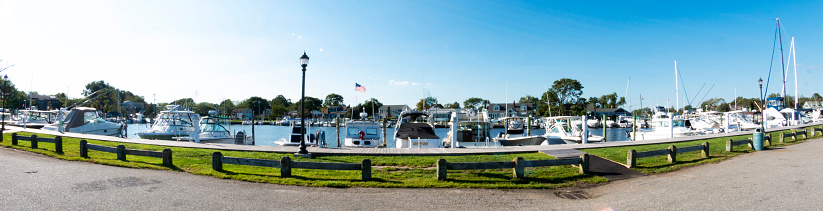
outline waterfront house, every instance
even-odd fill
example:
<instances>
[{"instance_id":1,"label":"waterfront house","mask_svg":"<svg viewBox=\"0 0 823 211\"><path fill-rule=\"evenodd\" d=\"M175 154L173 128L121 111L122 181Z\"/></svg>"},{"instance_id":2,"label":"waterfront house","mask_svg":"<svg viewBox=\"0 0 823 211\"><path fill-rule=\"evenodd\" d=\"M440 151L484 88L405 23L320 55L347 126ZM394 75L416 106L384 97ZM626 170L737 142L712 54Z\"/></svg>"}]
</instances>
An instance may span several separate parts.
<instances>
[{"instance_id":1,"label":"waterfront house","mask_svg":"<svg viewBox=\"0 0 823 211\"><path fill-rule=\"evenodd\" d=\"M326 108L324 108L322 113L324 118L328 119L341 118L341 119L345 118L345 117L349 110L349 106L330 106Z\"/></svg>"},{"instance_id":2,"label":"waterfront house","mask_svg":"<svg viewBox=\"0 0 823 211\"><path fill-rule=\"evenodd\" d=\"M587 111L588 116L593 116L599 118L601 118L604 114L606 117L625 116L632 116L631 112L624 110L626 109L618 108L591 108L587 109Z\"/></svg>"},{"instance_id":3,"label":"waterfront house","mask_svg":"<svg viewBox=\"0 0 823 211\"><path fill-rule=\"evenodd\" d=\"M145 110L145 106L144 103L135 102L131 101L126 101L121 104L123 106L122 107L127 114L141 113Z\"/></svg>"},{"instance_id":4,"label":"waterfront house","mask_svg":"<svg viewBox=\"0 0 823 211\"><path fill-rule=\"evenodd\" d=\"M407 105L384 105L380 107L377 113L377 119L380 119L394 117L394 118L398 117L401 112L405 110L411 110L411 108Z\"/></svg>"},{"instance_id":5,"label":"waterfront house","mask_svg":"<svg viewBox=\"0 0 823 211\"><path fill-rule=\"evenodd\" d=\"M252 109L246 108L237 108L239 109L235 109L234 114L235 112L235 118L244 120L251 119L252 117Z\"/></svg>"},{"instance_id":6,"label":"waterfront house","mask_svg":"<svg viewBox=\"0 0 823 211\"><path fill-rule=\"evenodd\" d=\"M62 105L60 101L56 96L44 95L31 95L31 101L33 102L32 106L36 106L36 109L41 110L56 109L56 108L61 106Z\"/></svg>"},{"instance_id":7,"label":"waterfront house","mask_svg":"<svg viewBox=\"0 0 823 211\"><path fill-rule=\"evenodd\" d=\"M806 101L803 106L802 108L804 109L815 110L823 109L823 104L822 106L821 101Z\"/></svg>"},{"instance_id":8,"label":"waterfront house","mask_svg":"<svg viewBox=\"0 0 823 211\"><path fill-rule=\"evenodd\" d=\"M512 117L516 116L523 117L529 116L534 114L535 108L532 103L492 103L487 107L487 111L490 119L495 119L507 116Z\"/></svg>"}]
</instances>

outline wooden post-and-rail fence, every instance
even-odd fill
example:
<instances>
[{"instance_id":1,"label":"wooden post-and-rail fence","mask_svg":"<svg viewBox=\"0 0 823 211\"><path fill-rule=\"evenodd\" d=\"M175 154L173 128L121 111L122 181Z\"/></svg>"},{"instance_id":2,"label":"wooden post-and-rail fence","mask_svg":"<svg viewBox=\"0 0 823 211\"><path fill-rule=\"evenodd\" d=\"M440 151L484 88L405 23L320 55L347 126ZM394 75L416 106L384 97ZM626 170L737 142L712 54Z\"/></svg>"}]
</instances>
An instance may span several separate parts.
<instances>
[{"instance_id":1,"label":"wooden post-and-rail fence","mask_svg":"<svg viewBox=\"0 0 823 211\"><path fill-rule=\"evenodd\" d=\"M50 138L38 137L35 135L31 135L30 137L22 136L18 136L17 133L12 133L11 142L12 140L12 145L17 145L20 140L26 141L30 141L31 145L31 148L36 149L39 147L39 142L43 142L56 144L55 145L55 152L60 154L64 153L63 150L62 137L58 136L54 138Z\"/></svg>"},{"instance_id":2,"label":"wooden post-and-rail fence","mask_svg":"<svg viewBox=\"0 0 823 211\"><path fill-rule=\"evenodd\" d=\"M638 152L632 149L628 150L627 157L627 165L629 168L636 167L636 159L639 158L667 155L668 159L668 163L673 163L677 161L677 153L683 153L697 151L701 151L701 157L706 159L709 155L709 143L705 141L702 145L698 145L679 148L679 149L672 144L668 149L655 150L651 151L644 151Z\"/></svg>"},{"instance_id":3,"label":"wooden post-and-rail fence","mask_svg":"<svg viewBox=\"0 0 823 211\"><path fill-rule=\"evenodd\" d=\"M115 153L117 155L117 159L122 161L126 161L126 155L132 155L149 157L162 158L163 165L170 168L173 167L172 153L171 149L167 148L160 152L156 151L139 150L131 149L126 149L124 145L119 145L116 147L112 147L90 144L85 140L81 140L79 146L80 144L80 156L88 158L88 150L92 150L111 153Z\"/></svg>"},{"instance_id":4,"label":"wooden post-and-rail fence","mask_svg":"<svg viewBox=\"0 0 823 211\"><path fill-rule=\"evenodd\" d=\"M283 157L279 160L257 159L249 158L229 157L223 156L221 152L214 152L212 158L212 167L214 170L221 171L223 170L223 164L243 165L280 168L281 173L281 177L291 177L291 169L295 168L306 169L333 170L360 170L362 173L362 180L371 180L371 162L369 159L365 159L360 163L342 163L320 162L311 162L293 161L288 157Z\"/></svg>"},{"instance_id":5,"label":"wooden post-and-rail fence","mask_svg":"<svg viewBox=\"0 0 823 211\"><path fill-rule=\"evenodd\" d=\"M487 169L496 169L513 168L513 178L525 178L524 171L526 167L556 166L567 165L578 165L581 173L589 173L589 154L583 154L578 158L547 160L537 160L527 161L520 157L516 158L512 161L484 162L472 162L450 163L443 159L438 159L437 164L437 180L447 180L447 170L464 170Z\"/></svg>"}]
</instances>

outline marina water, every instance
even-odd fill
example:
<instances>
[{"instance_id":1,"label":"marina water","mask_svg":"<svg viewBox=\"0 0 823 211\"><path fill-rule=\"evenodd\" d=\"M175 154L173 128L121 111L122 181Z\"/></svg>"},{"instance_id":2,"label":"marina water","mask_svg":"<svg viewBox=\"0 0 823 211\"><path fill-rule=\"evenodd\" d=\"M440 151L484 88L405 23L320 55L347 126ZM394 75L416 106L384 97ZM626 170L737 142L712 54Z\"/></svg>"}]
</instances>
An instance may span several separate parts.
<instances>
[{"instance_id":1,"label":"marina water","mask_svg":"<svg viewBox=\"0 0 823 211\"><path fill-rule=\"evenodd\" d=\"M255 138L255 145L276 146L274 142L288 137L290 133L290 126L254 125ZM317 130L324 131L326 135L326 147L337 147L336 137L337 137L336 127L310 127L310 133L314 134ZM628 128L607 128L607 141L627 141L630 139L626 137L626 132L631 130ZM135 134L150 129L149 124L128 124L128 138L139 139L141 138ZM234 135L237 131L244 131L247 135L251 135L252 131L252 125L231 125L230 130ZM386 129L388 138L387 148L395 148L394 132L394 128L390 127ZM436 128L434 133L443 139L449 131L449 128ZM545 129L531 129L531 135L544 135ZM502 128L495 128L491 130L492 137L500 133L506 131ZM602 129L590 129L592 135L602 135L603 132ZM345 127L340 127L340 132L345 133ZM341 143L345 138L345 134L341 134Z\"/></svg>"}]
</instances>

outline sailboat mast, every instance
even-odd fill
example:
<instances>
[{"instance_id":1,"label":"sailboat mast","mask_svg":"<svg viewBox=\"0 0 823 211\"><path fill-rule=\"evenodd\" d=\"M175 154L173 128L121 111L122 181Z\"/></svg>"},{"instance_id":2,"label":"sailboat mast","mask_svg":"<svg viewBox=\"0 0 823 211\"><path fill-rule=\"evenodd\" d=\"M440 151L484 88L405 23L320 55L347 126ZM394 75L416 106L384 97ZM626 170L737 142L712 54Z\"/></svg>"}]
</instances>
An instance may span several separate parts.
<instances>
[{"instance_id":1,"label":"sailboat mast","mask_svg":"<svg viewBox=\"0 0 823 211\"><path fill-rule=\"evenodd\" d=\"M794 37L792 37L790 51L792 55L791 56L793 60L794 71L795 81L795 94L794 99L795 97L795 102L794 109L797 110L799 105L799 98L797 84L797 77L796 58L796 50L795 46Z\"/></svg>"},{"instance_id":2,"label":"sailboat mast","mask_svg":"<svg viewBox=\"0 0 823 211\"><path fill-rule=\"evenodd\" d=\"M777 18L778 35L780 44L781 58L781 65L782 63L781 69L783 72L783 79L782 94L784 106L785 106L786 88L786 67L783 54L782 38L782 34L780 25L779 18Z\"/></svg>"},{"instance_id":3,"label":"sailboat mast","mask_svg":"<svg viewBox=\"0 0 823 211\"><path fill-rule=\"evenodd\" d=\"M675 69L675 79L676 97L676 103L675 114L677 111L678 108L679 110L679 97L678 80L678 72L677 63L675 59L674 63Z\"/></svg>"}]
</instances>

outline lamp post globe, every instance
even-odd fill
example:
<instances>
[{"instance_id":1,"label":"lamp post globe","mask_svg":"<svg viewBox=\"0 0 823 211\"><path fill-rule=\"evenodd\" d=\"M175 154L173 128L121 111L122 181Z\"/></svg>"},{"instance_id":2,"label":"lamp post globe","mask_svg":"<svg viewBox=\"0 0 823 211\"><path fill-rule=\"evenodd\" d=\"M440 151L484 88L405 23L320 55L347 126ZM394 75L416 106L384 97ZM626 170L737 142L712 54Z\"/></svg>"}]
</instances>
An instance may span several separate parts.
<instances>
[{"instance_id":1,"label":"lamp post globe","mask_svg":"<svg viewBox=\"0 0 823 211\"><path fill-rule=\"evenodd\" d=\"M302 82L301 105L300 109L301 119L301 128L300 145L298 153L304 155L308 154L305 143L305 135L306 131L305 114L305 76L306 68L308 64L309 58L304 50L304 54L300 57L300 61L302 68Z\"/></svg>"}]
</instances>

